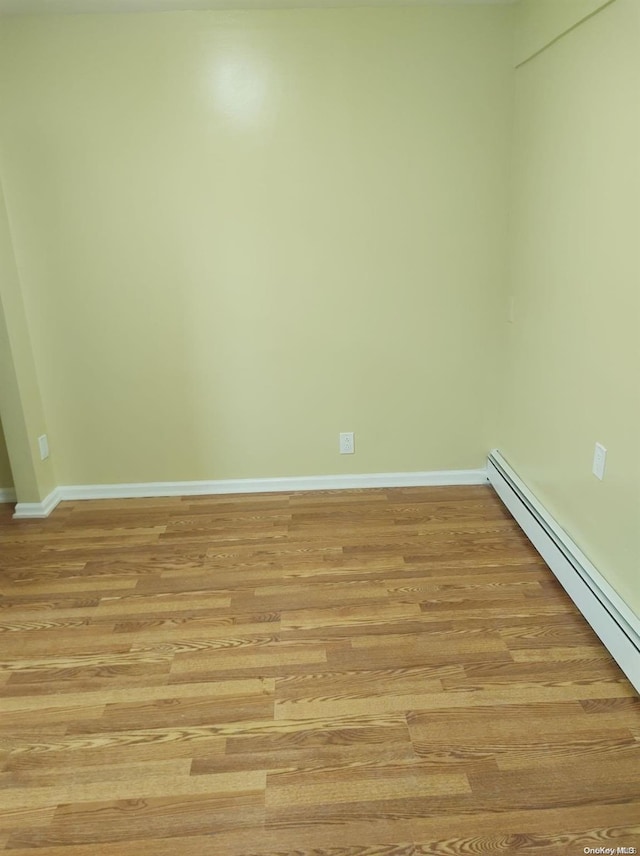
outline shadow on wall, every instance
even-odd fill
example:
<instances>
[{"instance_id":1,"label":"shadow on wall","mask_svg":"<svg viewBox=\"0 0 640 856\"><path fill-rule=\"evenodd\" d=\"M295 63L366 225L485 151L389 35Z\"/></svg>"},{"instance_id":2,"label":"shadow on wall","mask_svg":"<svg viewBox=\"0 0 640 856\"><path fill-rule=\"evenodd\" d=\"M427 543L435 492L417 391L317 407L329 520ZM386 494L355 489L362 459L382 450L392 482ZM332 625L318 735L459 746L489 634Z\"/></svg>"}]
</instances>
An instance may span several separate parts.
<instances>
[{"instance_id":1,"label":"shadow on wall","mask_svg":"<svg viewBox=\"0 0 640 856\"><path fill-rule=\"evenodd\" d=\"M13 479L7 451L5 439L1 421L0 423L0 489L7 489L13 487Z\"/></svg>"}]
</instances>

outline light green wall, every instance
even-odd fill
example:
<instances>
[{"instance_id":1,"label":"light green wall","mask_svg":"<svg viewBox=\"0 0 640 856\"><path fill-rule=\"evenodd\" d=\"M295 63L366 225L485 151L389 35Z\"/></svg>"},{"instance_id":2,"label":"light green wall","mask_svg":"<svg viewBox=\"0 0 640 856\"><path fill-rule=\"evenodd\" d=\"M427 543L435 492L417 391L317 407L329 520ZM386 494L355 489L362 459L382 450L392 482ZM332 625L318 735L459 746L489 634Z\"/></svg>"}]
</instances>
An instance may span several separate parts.
<instances>
[{"instance_id":1,"label":"light green wall","mask_svg":"<svg viewBox=\"0 0 640 856\"><path fill-rule=\"evenodd\" d=\"M633 0L617 0L516 71L516 94L512 276L515 296L515 324L509 325L507 419L502 423L500 447L508 460L634 611L640 616L640 360L640 43L640 6ZM601 482L590 473L595 441L608 448L606 478Z\"/></svg>"},{"instance_id":2,"label":"light green wall","mask_svg":"<svg viewBox=\"0 0 640 856\"><path fill-rule=\"evenodd\" d=\"M495 331L504 287L511 44L510 9L493 6L51 17L7 20L0 49L0 155L4 161L7 195L59 482L63 484L429 470L481 467L494 432L491 421L499 356ZM340 430L356 431L356 456L339 456L336 441Z\"/></svg>"},{"instance_id":3,"label":"light green wall","mask_svg":"<svg viewBox=\"0 0 640 856\"><path fill-rule=\"evenodd\" d=\"M5 438L1 422L0 423L0 489L13 488L13 479L7 451Z\"/></svg>"},{"instance_id":4,"label":"light green wall","mask_svg":"<svg viewBox=\"0 0 640 856\"><path fill-rule=\"evenodd\" d=\"M601 8L615 0L519 0L516 7L515 24L515 64L520 64L535 54Z\"/></svg>"},{"instance_id":5,"label":"light green wall","mask_svg":"<svg viewBox=\"0 0 640 856\"><path fill-rule=\"evenodd\" d=\"M2 185L0 180L0 413L10 458L14 485L19 502L41 502L56 485L51 458L41 462L36 438L47 431L20 280L13 249L11 228L5 204Z\"/></svg>"}]
</instances>

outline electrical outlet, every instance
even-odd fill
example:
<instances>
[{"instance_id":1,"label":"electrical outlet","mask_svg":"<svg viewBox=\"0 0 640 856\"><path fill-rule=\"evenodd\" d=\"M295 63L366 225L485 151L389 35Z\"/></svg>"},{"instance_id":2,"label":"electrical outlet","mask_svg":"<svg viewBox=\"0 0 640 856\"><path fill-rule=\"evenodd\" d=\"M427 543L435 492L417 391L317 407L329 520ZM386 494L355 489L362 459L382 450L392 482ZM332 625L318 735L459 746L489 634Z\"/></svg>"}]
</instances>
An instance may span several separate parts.
<instances>
[{"instance_id":1,"label":"electrical outlet","mask_svg":"<svg viewBox=\"0 0 640 856\"><path fill-rule=\"evenodd\" d=\"M603 480L605 471L607 449L599 443L596 443L594 452L592 472L598 479Z\"/></svg>"},{"instance_id":2,"label":"electrical outlet","mask_svg":"<svg viewBox=\"0 0 640 856\"><path fill-rule=\"evenodd\" d=\"M38 441L40 456L42 461L46 460L49 456L49 452L48 439L46 434L38 437Z\"/></svg>"},{"instance_id":3,"label":"electrical outlet","mask_svg":"<svg viewBox=\"0 0 640 856\"><path fill-rule=\"evenodd\" d=\"M355 452L354 441L354 432L341 432L339 435L339 448L340 454L352 454Z\"/></svg>"}]
</instances>

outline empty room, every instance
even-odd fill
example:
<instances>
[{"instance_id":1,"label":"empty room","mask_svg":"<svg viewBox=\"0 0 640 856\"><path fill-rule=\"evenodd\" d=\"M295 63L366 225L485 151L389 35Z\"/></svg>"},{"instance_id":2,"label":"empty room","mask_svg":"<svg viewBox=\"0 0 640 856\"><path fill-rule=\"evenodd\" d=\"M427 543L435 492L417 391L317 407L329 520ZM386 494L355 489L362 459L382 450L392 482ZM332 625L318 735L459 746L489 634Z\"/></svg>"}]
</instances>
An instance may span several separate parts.
<instances>
[{"instance_id":1,"label":"empty room","mask_svg":"<svg viewBox=\"0 0 640 856\"><path fill-rule=\"evenodd\" d=\"M0 849L19 856L358 856L634 854L640 847L640 0L0 0Z\"/></svg>"}]
</instances>

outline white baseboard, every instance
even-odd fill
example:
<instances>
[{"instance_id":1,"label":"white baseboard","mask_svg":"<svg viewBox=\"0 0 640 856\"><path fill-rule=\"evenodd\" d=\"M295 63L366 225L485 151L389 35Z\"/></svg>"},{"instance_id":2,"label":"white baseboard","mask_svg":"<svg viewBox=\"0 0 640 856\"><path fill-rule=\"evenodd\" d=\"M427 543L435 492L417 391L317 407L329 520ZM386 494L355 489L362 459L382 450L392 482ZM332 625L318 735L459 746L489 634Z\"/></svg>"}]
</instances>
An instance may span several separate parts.
<instances>
[{"instance_id":1,"label":"white baseboard","mask_svg":"<svg viewBox=\"0 0 640 856\"><path fill-rule=\"evenodd\" d=\"M16 501L16 494L14 488L0 488L0 503L11 503Z\"/></svg>"},{"instance_id":2,"label":"white baseboard","mask_svg":"<svg viewBox=\"0 0 640 856\"><path fill-rule=\"evenodd\" d=\"M58 490L64 500L112 498L210 495L246 493L283 492L422 486L483 484L487 482L486 470L482 469L407 473L392 473L273 478L139 483L127 484L60 486Z\"/></svg>"},{"instance_id":3,"label":"white baseboard","mask_svg":"<svg viewBox=\"0 0 640 856\"><path fill-rule=\"evenodd\" d=\"M61 500L60 492L60 488L55 488L41 503L31 502L26 503L20 502L16 504L13 516L14 519L40 519L48 517Z\"/></svg>"},{"instance_id":4,"label":"white baseboard","mask_svg":"<svg viewBox=\"0 0 640 856\"><path fill-rule=\"evenodd\" d=\"M14 518L46 517L61 500L111 499L277 492L430 486L487 484L486 469L425 472L390 473L249 479L106 484L102 485L74 485L58 486L43 503L18 503Z\"/></svg>"},{"instance_id":5,"label":"white baseboard","mask_svg":"<svg viewBox=\"0 0 640 856\"><path fill-rule=\"evenodd\" d=\"M538 500L497 450L490 453L487 470L489 481L518 523L634 687L640 693L640 620L606 581L587 557Z\"/></svg>"}]
</instances>

